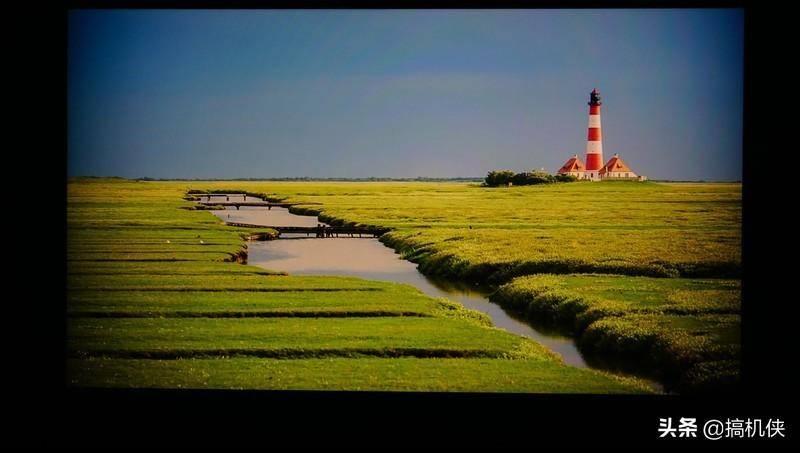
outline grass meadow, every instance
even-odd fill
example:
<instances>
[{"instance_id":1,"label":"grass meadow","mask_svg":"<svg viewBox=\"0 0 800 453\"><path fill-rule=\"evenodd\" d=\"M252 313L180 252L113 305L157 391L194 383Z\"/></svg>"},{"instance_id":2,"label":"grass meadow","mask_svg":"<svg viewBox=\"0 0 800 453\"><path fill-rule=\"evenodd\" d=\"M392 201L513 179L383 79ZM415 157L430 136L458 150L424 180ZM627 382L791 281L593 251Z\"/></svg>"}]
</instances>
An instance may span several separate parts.
<instances>
[{"instance_id":1,"label":"grass meadow","mask_svg":"<svg viewBox=\"0 0 800 453\"><path fill-rule=\"evenodd\" d=\"M432 391L612 393L646 393L652 391L639 380L566 366L559 357L534 341L492 327L486 316L449 301L427 297L411 286L344 277L296 276L246 265L246 237L261 230L228 227L206 210L192 210L193 203L184 199L188 190L198 188L197 182L141 182L112 179L79 179L68 182L67 225L67 384L75 387L92 387Z\"/></svg>"},{"instance_id":2,"label":"grass meadow","mask_svg":"<svg viewBox=\"0 0 800 453\"><path fill-rule=\"evenodd\" d=\"M470 183L237 182L235 188L271 199L299 203L292 212L317 214L328 223L384 226L394 229L380 239L416 263L425 274L488 283L500 288L491 298L536 322L552 324L576 336L582 351L603 358L606 365L656 376L671 388L684 392L730 389L738 386L740 365L741 185L737 183L696 183L616 182L556 184L527 187L486 188ZM233 187L229 182L194 184L204 190L223 192Z\"/></svg>"},{"instance_id":3,"label":"grass meadow","mask_svg":"<svg viewBox=\"0 0 800 453\"><path fill-rule=\"evenodd\" d=\"M548 272L567 273L586 272L667 277L739 277L741 269L741 185L734 183L678 183L630 182L576 183L504 188L484 188L474 183L383 182L379 183L349 182L215 182L211 183L191 183L192 187L223 192L234 188L277 200L308 204L291 207L293 212L320 214L322 219L333 224L355 224L381 226L393 228L382 240L418 263L426 273L502 284L515 276Z\"/></svg>"}]
</instances>

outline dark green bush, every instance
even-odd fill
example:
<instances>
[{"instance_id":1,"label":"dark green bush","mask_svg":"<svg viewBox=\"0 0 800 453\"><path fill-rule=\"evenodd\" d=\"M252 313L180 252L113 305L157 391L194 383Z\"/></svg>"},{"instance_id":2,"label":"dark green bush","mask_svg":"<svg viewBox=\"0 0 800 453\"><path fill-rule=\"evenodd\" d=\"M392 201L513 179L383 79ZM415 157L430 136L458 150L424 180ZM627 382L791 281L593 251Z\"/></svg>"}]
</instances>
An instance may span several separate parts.
<instances>
[{"instance_id":1,"label":"dark green bush","mask_svg":"<svg viewBox=\"0 0 800 453\"><path fill-rule=\"evenodd\" d=\"M491 187L504 186L510 183L514 185L520 186L544 184L559 182L568 182L577 181L576 177L569 175L553 175L541 170L534 170L525 172L515 173L509 170L496 170L488 172L483 185Z\"/></svg>"},{"instance_id":2,"label":"dark green bush","mask_svg":"<svg viewBox=\"0 0 800 453\"><path fill-rule=\"evenodd\" d=\"M485 179L485 186L495 187L505 185L512 181L512 179L515 175L513 171L507 170L495 170L488 173Z\"/></svg>"},{"instance_id":3,"label":"dark green bush","mask_svg":"<svg viewBox=\"0 0 800 453\"><path fill-rule=\"evenodd\" d=\"M512 181L514 185L530 185L545 184L549 183L554 182L554 177L546 172L533 170L535 171L518 173L513 176Z\"/></svg>"},{"instance_id":4,"label":"dark green bush","mask_svg":"<svg viewBox=\"0 0 800 453\"><path fill-rule=\"evenodd\" d=\"M553 176L553 178L555 182L571 182L578 181L577 177L573 175L563 174L557 174Z\"/></svg>"}]
</instances>

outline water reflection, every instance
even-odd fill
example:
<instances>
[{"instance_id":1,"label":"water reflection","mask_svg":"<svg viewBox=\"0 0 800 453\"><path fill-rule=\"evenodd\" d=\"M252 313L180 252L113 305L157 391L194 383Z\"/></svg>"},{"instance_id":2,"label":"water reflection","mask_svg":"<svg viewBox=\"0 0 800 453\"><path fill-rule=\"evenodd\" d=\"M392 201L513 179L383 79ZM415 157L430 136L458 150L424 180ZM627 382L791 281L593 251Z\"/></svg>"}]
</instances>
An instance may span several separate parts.
<instances>
[{"instance_id":1,"label":"water reflection","mask_svg":"<svg viewBox=\"0 0 800 453\"><path fill-rule=\"evenodd\" d=\"M311 216L300 216L289 213L288 208L274 207L268 209L264 207L254 207L242 206L238 210L234 207L229 207L224 211L212 211L222 219L228 222L244 223L251 224L271 226L290 226L313 227L318 225L317 217Z\"/></svg>"}]
</instances>

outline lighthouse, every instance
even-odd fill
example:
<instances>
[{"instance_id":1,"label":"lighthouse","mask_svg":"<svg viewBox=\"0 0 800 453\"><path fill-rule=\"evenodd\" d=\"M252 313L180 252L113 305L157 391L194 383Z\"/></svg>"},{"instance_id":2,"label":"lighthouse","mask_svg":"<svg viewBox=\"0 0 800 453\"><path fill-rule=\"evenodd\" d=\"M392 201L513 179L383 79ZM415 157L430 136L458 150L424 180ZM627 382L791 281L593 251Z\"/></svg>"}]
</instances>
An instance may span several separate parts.
<instances>
[{"instance_id":1,"label":"lighthouse","mask_svg":"<svg viewBox=\"0 0 800 453\"><path fill-rule=\"evenodd\" d=\"M557 172L560 175L570 176L580 180L598 181L603 180L631 180L646 181L647 177L636 174L616 153L604 166L603 162L600 108L602 103L599 93L595 87L590 94L588 130L585 165L580 159L577 154L568 160Z\"/></svg>"},{"instance_id":2,"label":"lighthouse","mask_svg":"<svg viewBox=\"0 0 800 453\"><path fill-rule=\"evenodd\" d=\"M602 103L599 93L596 88L590 93L589 108L588 135L587 138L585 168L585 178L595 181L600 179L600 170L603 166L602 144L601 123L601 107Z\"/></svg>"}]
</instances>

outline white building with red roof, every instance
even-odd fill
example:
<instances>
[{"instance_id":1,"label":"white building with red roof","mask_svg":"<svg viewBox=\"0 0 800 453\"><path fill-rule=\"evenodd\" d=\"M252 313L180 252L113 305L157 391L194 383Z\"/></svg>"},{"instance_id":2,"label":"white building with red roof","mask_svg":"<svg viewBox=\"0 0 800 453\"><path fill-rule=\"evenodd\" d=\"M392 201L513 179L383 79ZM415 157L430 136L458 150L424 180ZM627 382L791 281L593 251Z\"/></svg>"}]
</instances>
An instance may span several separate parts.
<instances>
[{"instance_id":1,"label":"white building with red roof","mask_svg":"<svg viewBox=\"0 0 800 453\"><path fill-rule=\"evenodd\" d=\"M599 170L600 179L638 179L638 175L630 169L630 167L616 154Z\"/></svg>"},{"instance_id":2,"label":"white building with red roof","mask_svg":"<svg viewBox=\"0 0 800 453\"><path fill-rule=\"evenodd\" d=\"M582 179L586 168L585 164L581 160L577 154L572 157L558 170L557 174L564 174L574 176L579 179Z\"/></svg>"},{"instance_id":3,"label":"white building with red roof","mask_svg":"<svg viewBox=\"0 0 800 453\"><path fill-rule=\"evenodd\" d=\"M607 180L635 180L642 181L647 179L646 177L636 174L622 159L618 154L614 154L614 156L594 174L590 174L586 169L586 167L577 155L570 158L556 173L573 176L580 180L590 180L594 181Z\"/></svg>"}]
</instances>

